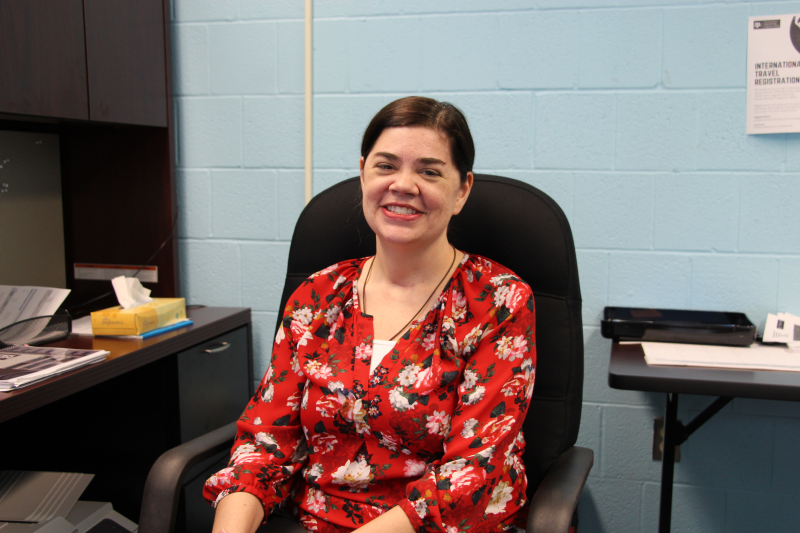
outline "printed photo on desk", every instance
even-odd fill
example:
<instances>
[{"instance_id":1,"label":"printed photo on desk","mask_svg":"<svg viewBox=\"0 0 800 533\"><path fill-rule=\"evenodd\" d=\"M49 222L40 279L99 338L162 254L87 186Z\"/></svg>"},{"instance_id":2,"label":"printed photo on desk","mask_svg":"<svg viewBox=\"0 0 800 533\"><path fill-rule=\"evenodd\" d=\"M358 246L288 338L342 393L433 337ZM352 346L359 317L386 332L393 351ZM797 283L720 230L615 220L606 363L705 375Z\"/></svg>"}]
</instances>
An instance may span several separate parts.
<instances>
[{"instance_id":1,"label":"printed photo on desk","mask_svg":"<svg viewBox=\"0 0 800 533\"><path fill-rule=\"evenodd\" d=\"M20 346L14 346L0 351L0 391L7 391L22 387L64 372L90 364L103 361L110 352L101 350L79 350L64 348Z\"/></svg>"}]
</instances>

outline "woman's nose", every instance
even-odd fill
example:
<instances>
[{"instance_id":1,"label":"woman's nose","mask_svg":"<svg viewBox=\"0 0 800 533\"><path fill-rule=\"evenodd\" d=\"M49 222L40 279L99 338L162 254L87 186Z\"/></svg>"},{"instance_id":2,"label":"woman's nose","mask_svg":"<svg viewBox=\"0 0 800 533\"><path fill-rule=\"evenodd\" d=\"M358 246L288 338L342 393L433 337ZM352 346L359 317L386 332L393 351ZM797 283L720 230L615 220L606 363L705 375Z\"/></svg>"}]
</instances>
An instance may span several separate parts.
<instances>
[{"instance_id":1,"label":"woman's nose","mask_svg":"<svg viewBox=\"0 0 800 533\"><path fill-rule=\"evenodd\" d=\"M395 175L395 179L390 186L390 190L397 193L415 195L419 193L416 181L417 175L412 171L403 170Z\"/></svg>"}]
</instances>

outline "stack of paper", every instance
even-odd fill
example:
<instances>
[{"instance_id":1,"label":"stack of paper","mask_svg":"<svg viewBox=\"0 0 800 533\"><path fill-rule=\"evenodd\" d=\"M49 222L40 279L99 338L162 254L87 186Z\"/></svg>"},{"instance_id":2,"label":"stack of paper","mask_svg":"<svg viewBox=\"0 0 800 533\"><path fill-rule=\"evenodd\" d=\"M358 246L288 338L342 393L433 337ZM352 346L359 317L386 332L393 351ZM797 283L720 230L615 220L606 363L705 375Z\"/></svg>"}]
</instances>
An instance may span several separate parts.
<instances>
[{"instance_id":1,"label":"stack of paper","mask_svg":"<svg viewBox=\"0 0 800 533\"><path fill-rule=\"evenodd\" d=\"M800 371L800 348L783 345L764 345L756 344L746 347L736 347L724 346L643 342L641 344L645 354L645 359L648 365L686 366L756 370Z\"/></svg>"},{"instance_id":2,"label":"stack of paper","mask_svg":"<svg viewBox=\"0 0 800 533\"><path fill-rule=\"evenodd\" d=\"M73 369L97 362L103 361L110 352L101 350L78 350L63 348L20 346L14 346L0 351L0 391L12 390Z\"/></svg>"}]
</instances>

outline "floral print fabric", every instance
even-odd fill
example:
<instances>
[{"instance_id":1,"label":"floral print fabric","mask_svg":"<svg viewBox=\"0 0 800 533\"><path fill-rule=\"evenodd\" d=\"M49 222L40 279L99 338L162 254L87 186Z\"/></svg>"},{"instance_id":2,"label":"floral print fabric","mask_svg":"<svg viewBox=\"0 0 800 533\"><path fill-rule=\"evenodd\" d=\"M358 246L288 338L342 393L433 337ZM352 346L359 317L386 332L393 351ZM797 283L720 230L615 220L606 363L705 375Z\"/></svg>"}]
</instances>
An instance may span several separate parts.
<instances>
[{"instance_id":1,"label":"floral print fabric","mask_svg":"<svg viewBox=\"0 0 800 533\"><path fill-rule=\"evenodd\" d=\"M308 278L289 300L275 341L270 366L239 421L230 464L207 481L203 493L214 504L229 493L245 491L256 495L265 506L265 514L284 502L293 509L306 529L319 532L346 531L359 527L397 504L404 510L417 531L467 532L524 530L526 518L526 479L521 459L525 444L521 429L533 388L536 362L533 294L527 285L507 269L484 258L466 254L431 310L402 336L374 372L369 373L373 336L372 319L359 311L357 283L365 258L334 265Z\"/></svg>"}]
</instances>

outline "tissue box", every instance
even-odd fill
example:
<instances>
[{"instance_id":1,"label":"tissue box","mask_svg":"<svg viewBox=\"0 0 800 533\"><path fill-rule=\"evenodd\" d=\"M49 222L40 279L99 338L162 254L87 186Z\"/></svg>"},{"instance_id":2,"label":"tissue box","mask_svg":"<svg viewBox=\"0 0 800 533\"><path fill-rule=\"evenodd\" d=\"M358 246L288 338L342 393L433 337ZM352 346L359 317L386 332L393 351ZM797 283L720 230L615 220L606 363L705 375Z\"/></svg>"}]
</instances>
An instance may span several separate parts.
<instances>
[{"instance_id":1,"label":"tissue box","mask_svg":"<svg viewBox=\"0 0 800 533\"><path fill-rule=\"evenodd\" d=\"M141 335L149 331L167 326L186 319L185 298L154 298L153 301L127 310L118 306L91 313L92 330L94 335Z\"/></svg>"}]
</instances>

